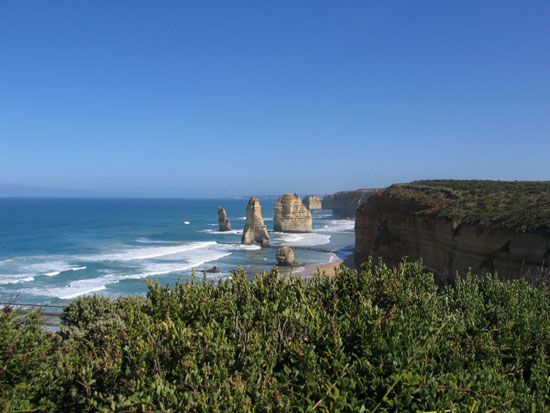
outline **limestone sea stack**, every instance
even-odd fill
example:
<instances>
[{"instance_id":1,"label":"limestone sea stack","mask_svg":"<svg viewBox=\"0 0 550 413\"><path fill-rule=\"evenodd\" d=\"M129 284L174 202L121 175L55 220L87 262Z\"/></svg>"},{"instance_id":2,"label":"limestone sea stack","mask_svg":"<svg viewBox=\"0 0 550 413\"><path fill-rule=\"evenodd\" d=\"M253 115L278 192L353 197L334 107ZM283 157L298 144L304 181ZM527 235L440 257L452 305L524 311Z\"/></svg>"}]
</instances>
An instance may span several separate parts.
<instances>
[{"instance_id":1,"label":"limestone sea stack","mask_svg":"<svg viewBox=\"0 0 550 413\"><path fill-rule=\"evenodd\" d=\"M285 194L278 198L275 204L274 211L274 231L297 233L312 232L312 219L311 214L302 201L297 195L289 194Z\"/></svg>"},{"instance_id":2,"label":"limestone sea stack","mask_svg":"<svg viewBox=\"0 0 550 413\"><path fill-rule=\"evenodd\" d=\"M281 247L277 250L276 259L279 266L290 266L295 265L295 257L294 252L291 247L286 246L282 246L284 247Z\"/></svg>"},{"instance_id":3,"label":"limestone sea stack","mask_svg":"<svg viewBox=\"0 0 550 413\"><path fill-rule=\"evenodd\" d=\"M311 211L312 210L317 210L322 209L322 205L320 196L314 195L309 195L305 197L304 196L303 201L304 205Z\"/></svg>"},{"instance_id":4,"label":"limestone sea stack","mask_svg":"<svg viewBox=\"0 0 550 413\"><path fill-rule=\"evenodd\" d=\"M231 229L231 225L229 220L227 214L226 210L222 207L218 207L219 230L220 231L226 232L224 231L230 231Z\"/></svg>"},{"instance_id":5,"label":"limestone sea stack","mask_svg":"<svg viewBox=\"0 0 550 413\"><path fill-rule=\"evenodd\" d=\"M252 195L247 205L245 226L243 232L241 243L247 245L251 245L255 244L264 247L269 246L269 238L266 227L265 227L261 211L261 205L259 199Z\"/></svg>"}]
</instances>

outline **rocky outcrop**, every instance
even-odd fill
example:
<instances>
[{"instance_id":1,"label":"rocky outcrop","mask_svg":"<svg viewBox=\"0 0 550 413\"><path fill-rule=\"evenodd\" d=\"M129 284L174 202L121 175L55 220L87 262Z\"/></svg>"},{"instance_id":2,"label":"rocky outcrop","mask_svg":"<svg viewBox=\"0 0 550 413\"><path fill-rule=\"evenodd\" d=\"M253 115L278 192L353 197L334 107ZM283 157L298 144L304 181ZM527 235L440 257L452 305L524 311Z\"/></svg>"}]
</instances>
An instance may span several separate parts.
<instances>
[{"instance_id":1,"label":"rocky outcrop","mask_svg":"<svg viewBox=\"0 0 550 413\"><path fill-rule=\"evenodd\" d=\"M338 192L332 195L327 195L323 197L321 201L324 209L331 209L333 213L342 217L343 218L355 218L356 209L370 197L376 190L374 189L359 189L354 191L348 191Z\"/></svg>"},{"instance_id":2,"label":"rocky outcrop","mask_svg":"<svg viewBox=\"0 0 550 413\"><path fill-rule=\"evenodd\" d=\"M464 201L464 197L459 193L442 189L437 190L396 185L372 195L367 202L361 205L357 211L355 226L355 261L356 265L366 261L369 256L383 258L391 264L396 264L405 256L413 260L422 259L425 267L435 273L444 281L451 279L458 273L463 275L471 268L473 273L483 275L489 272L498 272L500 276L508 278L517 278L529 271L536 271L542 264L550 262L550 229L543 227L532 229L524 225L511 226L505 223L501 225L496 221L484 221L463 218L470 212L465 208L454 207L461 202L466 206L484 205L480 198L473 204L470 200ZM462 219L455 211L465 211ZM488 194L485 199L492 200Z\"/></svg>"},{"instance_id":3,"label":"rocky outcrop","mask_svg":"<svg viewBox=\"0 0 550 413\"><path fill-rule=\"evenodd\" d=\"M322 209L321 197L320 197L316 195L309 195L303 198L303 203L310 211L313 210L317 210Z\"/></svg>"},{"instance_id":4,"label":"rocky outcrop","mask_svg":"<svg viewBox=\"0 0 550 413\"><path fill-rule=\"evenodd\" d=\"M226 210L222 207L218 207L219 232L220 231L230 231L231 229L231 225L227 215Z\"/></svg>"},{"instance_id":5,"label":"rocky outcrop","mask_svg":"<svg viewBox=\"0 0 550 413\"><path fill-rule=\"evenodd\" d=\"M276 255L276 259L279 266L292 266L296 264L294 252L291 248L287 246L283 246L278 249Z\"/></svg>"},{"instance_id":6,"label":"rocky outcrop","mask_svg":"<svg viewBox=\"0 0 550 413\"><path fill-rule=\"evenodd\" d=\"M265 227L261 211L261 205L259 200L254 195L249 201L246 210L246 219L241 241L242 244L248 245L255 244L264 247L269 246L269 238L266 227Z\"/></svg>"},{"instance_id":7,"label":"rocky outcrop","mask_svg":"<svg viewBox=\"0 0 550 413\"><path fill-rule=\"evenodd\" d=\"M274 211L274 221L273 227L274 231L285 232L303 233L312 231L312 219L311 214L298 196L291 194L285 194L278 198L275 204Z\"/></svg>"}]
</instances>

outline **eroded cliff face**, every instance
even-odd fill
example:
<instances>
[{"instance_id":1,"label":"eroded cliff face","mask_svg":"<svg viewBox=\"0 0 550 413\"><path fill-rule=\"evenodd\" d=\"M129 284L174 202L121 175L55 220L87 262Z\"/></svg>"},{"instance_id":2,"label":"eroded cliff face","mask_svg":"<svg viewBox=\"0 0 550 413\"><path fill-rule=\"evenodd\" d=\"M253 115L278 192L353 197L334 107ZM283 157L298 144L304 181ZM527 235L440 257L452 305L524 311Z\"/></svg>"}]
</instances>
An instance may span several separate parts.
<instances>
[{"instance_id":1,"label":"eroded cliff face","mask_svg":"<svg viewBox=\"0 0 550 413\"><path fill-rule=\"evenodd\" d=\"M432 271L445 281L453 278L457 272L463 276L471 267L473 273L483 275L489 272L497 272L502 276L508 278L518 278L527 271L536 271L542 264L550 262L550 233L546 231L521 231L503 228L478 225L438 217L438 211L450 204L456 195L452 193L437 192L432 194L420 193L410 189L390 187L386 190L373 194L367 202L358 208L355 226L355 260L356 266L367 260L369 256L380 257L393 264L397 263L405 256L413 260L422 258L426 268Z\"/></svg>"},{"instance_id":2,"label":"eroded cliff face","mask_svg":"<svg viewBox=\"0 0 550 413\"><path fill-rule=\"evenodd\" d=\"M312 217L309 211L298 196L291 194L285 194L278 198L275 204L273 226L274 231L300 233L312 231Z\"/></svg>"},{"instance_id":3,"label":"eroded cliff face","mask_svg":"<svg viewBox=\"0 0 550 413\"><path fill-rule=\"evenodd\" d=\"M344 218L355 218L356 209L372 195L377 190L371 189L359 189L354 191L348 191L338 192L334 194L324 196L321 201L324 209L332 209L333 213Z\"/></svg>"},{"instance_id":4,"label":"eroded cliff face","mask_svg":"<svg viewBox=\"0 0 550 413\"><path fill-rule=\"evenodd\" d=\"M269 237L263 220L260 201L254 195L249 201L246 210L246 219L241 240L241 243L247 245L255 244L266 248L269 244Z\"/></svg>"},{"instance_id":5,"label":"eroded cliff face","mask_svg":"<svg viewBox=\"0 0 550 413\"><path fill-rule=\"evenodd\" d=\"M310 195L303 198L303 204L310 210L317 210L322 209L322 206L321 197L320 197L316 195Z\"/></svg>"}]
</instances>

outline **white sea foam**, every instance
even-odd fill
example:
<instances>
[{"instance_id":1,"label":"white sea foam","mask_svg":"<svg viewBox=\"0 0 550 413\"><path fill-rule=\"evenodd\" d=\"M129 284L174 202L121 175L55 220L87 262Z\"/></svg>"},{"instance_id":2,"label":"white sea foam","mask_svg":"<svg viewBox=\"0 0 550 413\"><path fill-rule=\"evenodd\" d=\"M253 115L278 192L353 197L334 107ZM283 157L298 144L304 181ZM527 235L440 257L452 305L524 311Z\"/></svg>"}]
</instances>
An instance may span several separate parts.
<instances>
[{"instance_id":1,"label":"white sea foam","mask_svg":"<svg viewBox=\"0 0 550 413\"><path fill-rule=\"evenodd\" d=\"M241 235L243 232L243 230L238 230L220 231L212 229L206 229L204 230L199 231L201 232L208 233L218 235Z\"/></svg>"},{"instance_id":2,"label":"white sea foam","mask_svg":"<svg viewBox=\"0 0 550 413\"><path fill-rule=\"evenodd\" d=\"M157 247L131 248L119 252L79 257L84 261L123 261L142 260L168 256L209 247L218 244L214 241L207 241L203 242L195 242L173 246Z\"/></svg>"},{"instance_id":3,"label":"white sea foam","mask_svg":"<svg viewBox=\"0 0 550 413\"><path fill-rule=\"evenodd\" d=\"M139 243L150 244L177 244L181 242L177 241L159 240L152 240L148 238L144 237L141 237L135 240Z\"/></svg>"},{"instance_id":4,"label":"white sea foam","mask_svg":"<svg viewBox=\"0 0 550 413\"><path fill-rule=\"evenodd\" d=\"M216 246L221 250L260 250L262 247L258 245L253 245L233 244L223 244L223 243Z\"/></svg>"},{"instance_id":5,"label":"white sea foam","mask_svg":"<svg viewBox=\"0 0 550 413\"><path fill-rule=\"evenodd\" d=\"M331 213L319 213L313 212L313 218L329 218L333 216L333 214Z\"/></svg>"},{"instance_id":6,"label":"white sea foam","mask_svg":"<svg viewBox=\"0 0 550 413\"><path fill-rule=\"evenodd\" d=\"M182 263L182 262L145 263L138 278L155 275L162 275L174 273L191 270L208 262L215 261L232 254L228 252L214 251L201 251L201 254L195 255L191 261Z\"/></svg>"},{"instance_id":7,"label":"white sea foam","mask_svg":"<svg viewBox=\"0 0 550 413\"><path fill-rule=\"evenodd\" d=\"M71 299L81 295L105 291L109 285L116 284L123 280L182 273L195 268L208 268L205 264L228 256L235 251L261 250L261 246L224 243L218 243L214 241L186 242L156 240L142 237L135 240L138 244L119 247L88 255L73 256L67 255L23 257L1 261L0 284L12 284L23 283L12 290L20 293L67 299ZM302 233L298 234L270 232L274 245L288 245L298 247L306 247L330 243L331 232L348 231L353 229L354 220L316 220L317 224L327 226L318 228L312 233ZM74 275L55 278L49 286L39 287L32 283L23 284L34 280L37 275L54 277L66 271L72 271ZM202 231L214 236L226 234L241 235L243 230L234 230L227 232L218 232L215 223L210 228ZM84 273L77 272L87 269L85 263L92 269L91 262L102 263L90 278L80 279ZM231 273L209 274L206 276L214 280L229 278ZM116 294L123 286L107 290ZM328 262L333 262L338 258L333 254ZM223 262L217 265L227 271ZM266 217L265 221L270 221L273 217Z\"/></svg>"},{"instance_id":8,"label":"white sea foam","mask_svg":"<svg viewBox=\"0 0 550 413\"><path fill-rule=\"evenodd\" d=\"M54 297L62 299L71 299L79 296L106 290L107 285L115 284L122 280L137 279L145 278L148 274L122 274L118 275L110 274L94 278L77 280L73 281L62 287L38 287L18 290L19 293L40 296Z\"/></svg>"},{"instance_id":9,"label":"white sea foam","mask_svg":"<svg viewBox=\"0 0 550 413\"><path fill-rule=\"evenodd\" d=\"M47 288L37 288L39 287L19 290L20 293L31 294L31 295L53 297L64 299L71 299L83 295L104 290L106 289L106 285L118 281L112 277L110 279L106 277L100 277L98 278L86 279L73 281L68 285L63 287Z\"/></svg>"},{"instance_id":10,"label":"white sea foam","mask_svg":"<svg viewBox=\"0 0 550 413\"><path fill-rule=\"evenodd\" d=\"M29 282L34 280L34 277L30 274L4 274L0 275L0 285L15 284L16 284L24 282Z\"/></svg>"},{"instance_id":11,"label":"white sea foam","mask_svg":"<svg viewBox=\"0 0 550 413\"><path fill-rule=\"evenodd\" d=\"M137 251L129 250L114 254L98 256L103 260L116 258L123 261L140 260L138 265L131 273L103 275L95 278L75 280L62 287L49 287L20 289L20 293L52 297L63 299L71 299L78 296L106 290L106 286L117 283L123 280L139 279L151 276L156 276L176 273L190 270L201 266L208 262L218 260L231 254L231 249L240 248L239 244L218 244L214 242L202 242L175 247L171 249L161 248L142 248Z\"/></svg>"},{"instance_id":12,"label":"white sea foam","mask_svg":"<svg viewBox=\"0 0 550 413\"><path fill-rule=\"evenodd\" d=\"M343 232L354 231L355 221L350 219L337 219L335 220L331 220L321 221L321 227L315 229L314 231L319 232Z\"/></svg>"},{"instance_id":13,"label":"white sea foam","mask_svg":"<svg viewBox=\"0 0 550 413\"><path fill-rule=\"evenodd\" d=\"M283 241L288 242L297 242L301 240L303 240L303 234L290 233L276 232L271 233L273 234L274 239Z\"/></svg>"},{"instance_id":14,"label":"white sea foam","mask_svg":"<svg viewBox=\"0 0 550 413\"><path fill-rule=\"evenodd\" d=\"M299 233L301 234L287 233L273 232L273 240L277 244L283 244L292 246L303 247L311 246L320 245L326 244L330 242L330 235L323 234L315 232L311 233Z\"/></svg>"},{"instance_id":15,"label":"white sea foam","mask_svg":"<svg viewBox=\"0 0 550 413\"><path fill-rule=\"evenodd\" d=\"M15 264L16 271L20 271L25 273L29 273L33 276L39 275L54 276L58 275L63 272L70 271L77 271L86 269L86 266L73 265L65 260L61 260L56 257L50 256L45 256L43 257L28 257ZM37 260L38 258L41 262L28 263L29 260Z\"/></svg>"},{"instance_id":16,"label":"white sea foam","mask_svg":"<svg viewBox=\"0 0 550 413\"><path fill-rule=\"evenodd\" d=\"M183 261L172 261L147 261L142 263L138 277L157 275L162 275L186 271L199 267L209 262L216 261L224 257L231 255L231 250L238 249L242 247L257 247L255 246L240 246L240 244L220 244L214 243L207 248L200 249L187 252L178 257Z\"/></svg>"},{"instance_id":17,"label":"white sea foam","mask_svg":"<svg viewBox=\"0 0 550 413\"><path fill-rule=\"evenodd\" d=\"M75 271L85 270L88 267L84 266L79 266L81 267L69 267L59 270L44 273L44 275L49 276L55 276L61 274L62 272Z\"/></svg>"}]
</instances>

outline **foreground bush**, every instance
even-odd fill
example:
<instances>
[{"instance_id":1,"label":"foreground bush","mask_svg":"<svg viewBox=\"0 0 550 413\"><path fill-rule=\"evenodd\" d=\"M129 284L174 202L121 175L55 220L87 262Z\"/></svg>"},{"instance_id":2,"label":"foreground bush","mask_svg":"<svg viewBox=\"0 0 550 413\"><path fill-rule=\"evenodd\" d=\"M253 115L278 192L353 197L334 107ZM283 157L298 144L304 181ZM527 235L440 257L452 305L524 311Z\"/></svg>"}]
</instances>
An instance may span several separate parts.
<instances>
[{"instance_id":1,"label":"foreground bush","mask_svg":"<svg viewBox=\"0 0 550 413\"><path fill-rule=\"evenodd\" d=\"M113 410L216 411L285 410L357 411L548 411L550 407L549 346L550 293L547 287L535 288L521 281L502 282L494 277L458 279L454 286L439 290L430 274L423 273L419 263L405 263L394 269L368 263L358 272L341 267L334 278L320 277L309 281L279 276L275 270L249 280L241 270L230 280L216 284L194 280L168 288L153 283L146 298L125 297L114 301L95 296L78 299L66 308L60 333L53 335L42 332L36 314L23 323L13 313L5 312L0 315L0 408L11 410L108 411Z\"/></svg>"}]
</instances>

